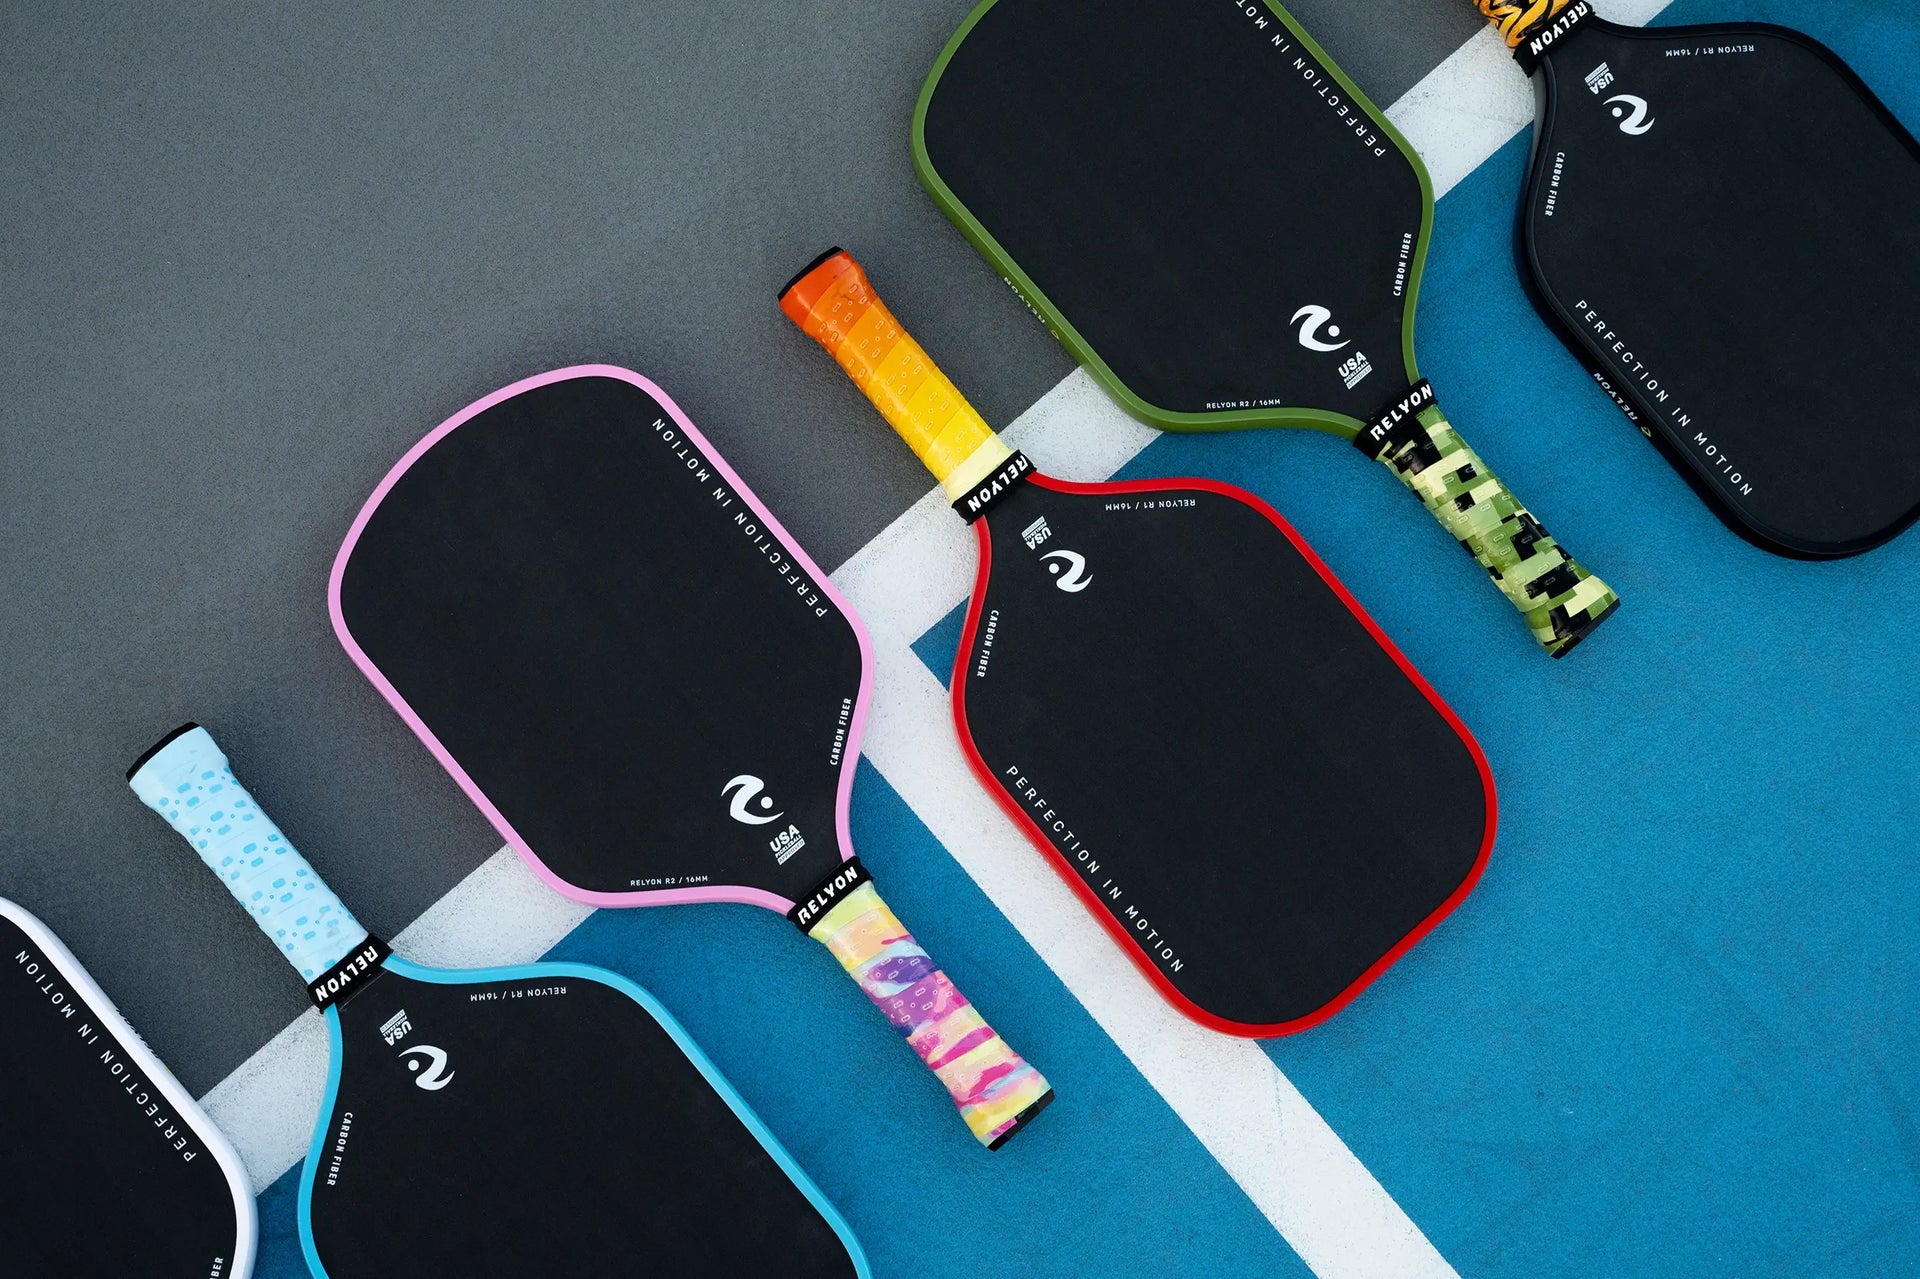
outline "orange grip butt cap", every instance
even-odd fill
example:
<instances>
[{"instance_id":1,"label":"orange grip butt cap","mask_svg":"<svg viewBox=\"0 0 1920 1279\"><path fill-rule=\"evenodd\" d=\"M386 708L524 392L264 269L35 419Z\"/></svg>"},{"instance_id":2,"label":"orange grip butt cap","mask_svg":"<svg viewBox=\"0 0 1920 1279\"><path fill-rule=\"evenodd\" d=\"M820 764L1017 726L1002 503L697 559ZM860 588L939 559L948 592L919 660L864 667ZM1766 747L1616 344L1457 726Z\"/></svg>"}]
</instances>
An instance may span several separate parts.
<instances>
[{"instance_id":1,"label":"orange grip butt cap","mask_svg":"<svg viewBox=\"0 0 1920 1279\"><path fill-rule=\"evenodd\" d=\"M850 253L836 246L823 254L791 280L780 293L779 304L784 314L831 353L836 351L847 330L866 308L864 301L859 305L830 305L837 295L844 299L846 294L871 296L871 290L863 269Z\"/></svg>"}]
</instances>

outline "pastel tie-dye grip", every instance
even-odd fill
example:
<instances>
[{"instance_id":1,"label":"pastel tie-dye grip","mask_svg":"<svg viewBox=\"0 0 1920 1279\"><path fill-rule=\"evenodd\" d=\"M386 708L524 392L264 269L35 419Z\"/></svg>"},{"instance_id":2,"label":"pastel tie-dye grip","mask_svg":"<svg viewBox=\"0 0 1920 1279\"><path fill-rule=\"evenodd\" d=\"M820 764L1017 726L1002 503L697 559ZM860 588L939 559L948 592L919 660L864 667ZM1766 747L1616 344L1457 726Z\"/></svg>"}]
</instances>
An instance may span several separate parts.
<instances>
[{"instance_id":1,"label":"pastel tie-dye grip","mask_svg":"<svg viewBox=\"0 0 1920 1279\"><path fill-rule=\"evenodd\" d=\"M1390 425L1384 422L1361 433L1355 444L1382 464L1422 501L1428 511L1476 560L1523 616L1536 641L1553 657L1563 656L1619 606L1619 596L1570 556L1462 438L1432 400L1431 387L1422 380L1401 402Z\"/></svg>"},{"instance_id":2,"label":"pastel tie-dye grip","mask_svg":"<svg viewBox=\"0 0 1920 1279\"><path fill-rule=\"evenodd\" d=\"M133 792L184 837L306 980L312 983L370 936L236 780L225 755L205 729L191 725L160 744L128 774Z\"/></svg>"},{"instance_id":3,"label":"pastel tie-dye grip","mask_svg":"<svg viewBox=\"0 0 1920 1279\"><path fill-rule=\"evenodd\" d=\"M1048 1100L1052 1090L1044 1077L1000 1038L926 953L869 883L861 884L832 906L807 933L823 943L947 1088L971 1132L992 1150Z\"/></svg>"}]
</instances>

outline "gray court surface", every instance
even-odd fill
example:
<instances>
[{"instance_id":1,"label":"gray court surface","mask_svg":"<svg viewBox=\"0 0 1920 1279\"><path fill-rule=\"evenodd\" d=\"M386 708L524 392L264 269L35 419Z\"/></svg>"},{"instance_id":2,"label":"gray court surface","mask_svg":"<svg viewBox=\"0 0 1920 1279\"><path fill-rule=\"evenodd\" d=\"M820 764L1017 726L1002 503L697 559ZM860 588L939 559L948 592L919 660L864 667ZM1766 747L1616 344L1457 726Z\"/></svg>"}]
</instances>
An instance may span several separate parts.
<instances>
[{"instance_id":1,"label":"gray court surface","mask_svg":"<svg viewBox=\"0 0 1920 1279\"><path fill-rule=\"evenodd\" d=\"M838 242L858 252L895 309L993 422L1010 421L1068 372L1071 363L920 192L908 159L908 121L920 82L969 0L529 6L487 0L453 5L10 5L0 15L0 842L0 889L52 924L190 1089L206 1091L306 1006L298 980L191 854L124 788L123 769L157 736L188 717L212 726L261 800L372 930L391 937L502 843L340 652L325 615L326 572L355 511L399 454L443 418L508 381L570 363L612 361L657 379L825 566L838 565L930 486L928 476L775 306L774 290L816 251ZM1475 32L1480 21L1465 0L1301 0L1293 10L1378 102L1389 104Z\"/></svg>"}]
</instances>

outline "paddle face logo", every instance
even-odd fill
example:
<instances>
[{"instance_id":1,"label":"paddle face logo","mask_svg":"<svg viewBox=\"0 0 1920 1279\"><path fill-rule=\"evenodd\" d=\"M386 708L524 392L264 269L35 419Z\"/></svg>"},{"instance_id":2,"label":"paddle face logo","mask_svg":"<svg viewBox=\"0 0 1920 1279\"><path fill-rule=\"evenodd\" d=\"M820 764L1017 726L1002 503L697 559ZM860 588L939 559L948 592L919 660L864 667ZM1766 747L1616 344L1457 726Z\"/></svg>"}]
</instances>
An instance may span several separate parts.
<instances>
[{"instance_id":1,"label":"paddle face logo","mask_svg":"<svg viewBox=\"0 0 1920 1279\"><path fill-rule=\"evenodd\" d=\"M722 797L730 797L729 816L736 821L750 825L760 826L769 824L783 816L783 811L774 811L774 802L763 793L765 784L761 778L743 773L732 778L722 788Z\"/></svg>"},{"instance_id":2,"label":"paddle face logo","mask_svg":"<svg viewBox=\"0 0 1920 1279\"><path fill-rule=\"evenodd\" d=\"M1606 99L1612 117L1620 122L1618 126L1621 132L1633 136L1643 135L1650 131L1655 121L1649 117L1650 106L1645 99L1629 94L1620 94Z\"/></svg>"},{"instance_id":3,"label":"paddle face logo","mask_svg":"<svg viewBox=\"0 0 1920 1279\"><path fill-rule=\"evenodd\" d=\"M415 1085L423 1090L437 1091L446 1087L455 1076L455 1072L447 1070L448 1060L447 1052L439 1048L422 1044L406 1050L400 1055L406 1061L408 1070L416 1073Z\"/></svg>"},{"instance_id":4,"label":"paddle face logo","mask_svg":"<svg viewBox=\"0 0 1920 1279\"><path fill-rule=\"evenodd\" d=\"M1331 311L1326 307L1310 304L1299 309L1293 316L1291 322L1298 326L1298 338L1300 345L1309 350L1325 353L1340 351L1350 344L1347 340L1331 341L1326 339L1340 339L1341 333L1339 326L1331 323Z\"/></svg>"},{"instance_id":5,"label":"paddle face logo","mask_svg":"<svg viewBox=\"0 0 1920 1279\"><path fill-rule=\"evenodd\" d=\"M1298 326L1298 342L1304 348L1313 352L1330 353L1342 351L1351 344L1350 339L1343 339L1341 327L1332 322L1331 309L1315 304L1310 304L1300 308L1292 317L1292 323ZM1339 365L1337 372L1348 389L1353 389L1372 372L1372 365L1363 352L1356 351Z\"/></svg>"},{"instance_id":6,"label":"paddle face logo","mask_svg":"<svg viewBox=\"0 0 1920 1279\"><path fill-rule=\"evenodd\" d=\"M1067 593L1077 593L1084 590L1092 582L1084 556L1068 550L1056 550L1041 557L1049 572L1055 576L1054 586Z\"/></svg>"}]
</instances>

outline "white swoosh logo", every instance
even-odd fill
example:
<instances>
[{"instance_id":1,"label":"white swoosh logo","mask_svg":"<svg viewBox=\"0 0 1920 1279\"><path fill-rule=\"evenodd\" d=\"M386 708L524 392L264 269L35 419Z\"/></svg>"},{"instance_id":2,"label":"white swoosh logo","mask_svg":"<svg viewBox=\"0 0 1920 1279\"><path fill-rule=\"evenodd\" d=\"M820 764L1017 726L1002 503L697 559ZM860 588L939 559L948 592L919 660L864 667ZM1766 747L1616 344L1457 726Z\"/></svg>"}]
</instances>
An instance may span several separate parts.
<instances>
[{"instance_id":1,"label":"white swoosh logo","mask_svg":"<svg viewBox=\"0 0 1920 1279\"><path fill-rule=\"evenodd\" d=\"M445 1087L454 1078L454 1072L446 1071L448 1059L446 1052L436 1047L419 1045L406 1050L400 1055L404 1058L411 1058L420 1053L426 1061L426 1069L422 1073L422 1061L408 1060L407 1064L409 1071L420 1072L414 1081L417 1087L434 1092Z\"/></svg>"},{"instance_id":2,"label":"white swoosh logo","mask_svg":"<svg viewBox=\"0 0 1920 1279\"><path fill-rule=\"evenodd\" d=\"M765 825L783 816L783 812L764 812L772 807L773 801L761 793L764 788L763 780L754 775L738 775L728 781L722 788L723 796L732 795L728 814L735 820L750 825ZM749 810L748 803L759 797L759 808L764 811L757 813Z\"/></svg>"},{"instance_id":3,"label":"white swoosh logo","mask_svg":"<svg viewBox=\"0 0 1920 1279\"><path fill-rule=\"evenodd\" d=\"M1622 94L1606 99L1607 104L1614 107L1610 114L1620 122L1619 127L1623 133L1636 136L1646 134L1655 122L1648 118L1649 106L1646 100L1633 95Z\"/></svg>"},{"instance_id":4,"label":"white swoosh logo","mask_svg":"<svg viewBox=\"0 0 1920 1279\"><path fill-rule=\"evenodd\" d=\"M1065 550L1057 550L1042 557L1043 561L1061 561L1048 564L1048 571L1058 577L1054 584L1061 590L1070 593L1076 593L1085 589L1091 583L1091 577L1087 574L1085 557L1077 553Z\"/></svg>"},{"instance_id":5,"label":"white swoosh logo","mask_svg":"<svg viewBox=\"0 0 1920 1279\"><path fill-rule=\"evenodd\" d=\"M1334 352L1342 349L1350 343L1343 341L1332 343L1321 341L1319 337L1321 329L1325 326L1325 337L1339 339L1341 331L1337 325L1330 325L1331 313L1329 309L1318 305L1308 305L1295 312L1291 322L1300 326L1299 341L1304 348L1320 352Z\"/></svg>"}]
</instances>

